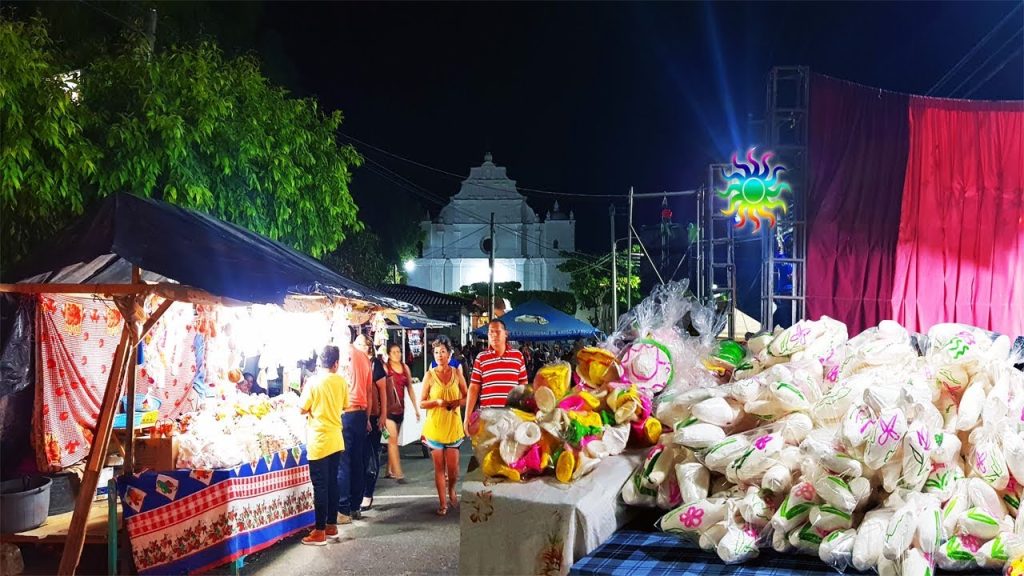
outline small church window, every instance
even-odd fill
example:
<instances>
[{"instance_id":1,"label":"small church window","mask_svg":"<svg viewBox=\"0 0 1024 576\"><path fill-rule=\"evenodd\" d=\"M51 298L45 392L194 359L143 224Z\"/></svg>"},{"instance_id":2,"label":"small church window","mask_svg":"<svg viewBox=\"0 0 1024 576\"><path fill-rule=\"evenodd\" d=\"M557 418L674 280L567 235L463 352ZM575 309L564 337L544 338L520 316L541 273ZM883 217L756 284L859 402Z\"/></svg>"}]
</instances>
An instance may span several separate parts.
<instances>
[{"instance_id":1,"label":"small church window","mask_svg":"<svg viewBox=\"0 0 1024 576\"><path fill-rule=\"evenodd\" d=\"M491 238L485 238L480 242L480 247L483 253L490 254L491 250L492 244Z\"/></svg>"},{"instance_id":2,"label":"small church window","mask_svg":"<svg viewBox=\"0 0 1024 576\"><path fill-rule=\"evenodd\" d=\"M559 249L559 242L557 239L553 241L553 249Z\"/></svg>"}]
</instances>

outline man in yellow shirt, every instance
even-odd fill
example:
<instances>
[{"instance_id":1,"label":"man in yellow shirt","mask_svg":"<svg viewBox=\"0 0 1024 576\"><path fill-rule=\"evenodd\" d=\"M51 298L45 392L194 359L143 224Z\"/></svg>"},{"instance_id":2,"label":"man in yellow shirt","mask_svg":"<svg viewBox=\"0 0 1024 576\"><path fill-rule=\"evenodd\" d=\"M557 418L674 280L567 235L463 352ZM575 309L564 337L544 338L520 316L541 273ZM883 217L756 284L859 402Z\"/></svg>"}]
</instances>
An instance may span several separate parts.
<instances>
[{"instance_id":1,"label":"man in yellow shirt","mask_svg":"<svg viewBox=\"0 0 1024 576\"><path fill-rule=\"evenodd\" d=\"M328 538L338 539L337 508L339 498L338 471L344 446L341 416L348 403L348 383L337 374L340 352L338 346L326 345L320 355L320 372L306 383L300 401L302 413L307 415L307 457L314 495L315 527L301 542L306 545L324 546Z\"/></svg>"}]
</instances>

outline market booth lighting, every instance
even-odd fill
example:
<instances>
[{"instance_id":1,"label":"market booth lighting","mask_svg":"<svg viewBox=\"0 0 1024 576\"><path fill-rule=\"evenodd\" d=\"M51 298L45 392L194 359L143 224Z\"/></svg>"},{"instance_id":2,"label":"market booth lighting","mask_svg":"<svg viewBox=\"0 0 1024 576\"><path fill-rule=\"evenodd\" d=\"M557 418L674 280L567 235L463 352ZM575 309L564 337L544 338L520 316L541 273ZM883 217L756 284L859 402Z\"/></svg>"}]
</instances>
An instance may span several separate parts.
<instances>
[{"instance_id":1,"label":"market booth lighting","mask_svg":"<svg viewBox=\"0 0 1024 576\"><path fill-rule=\"evenodd\" d=\"M383 311L422 316L422 310L334 273L313 259L272 240L204 214L150 199L120 193L105 199L96 210L20 271L21 283L0 285L0 292L20 294L35 302L36 340L20 344L37 346L37 384L36 404L45 401L34 437L40 469L58 470L85 460L85 467L59 570L62 575L76 572L97 485L106 462L118 404L124 406L123 422L129 439L152 416L154 434L142 444L126 442L123 472L116 487L139 574L191 572L214 566L265 547L313 523L312 502L304 445L305 420L297 410L298 397L284 391L300 382L316 350L329 343L338 344L347 365L351 324L365 324ZM239 532L229 531L197 550L184 541L157 557L145 551L163 539L194 528L187 522L161 528L158 519L174 517L190 500L209 503L195 517L226 513L248 518L249 500L205 498L199 493L240 481L261 483L268 473L289 479L269 486L259 503L281 514L255 518ZM257 356L264 382L284 367L282 396L271 398L241 394L243 360ZM162 447L146 471L135 473L134 465L153 445ZM82 425L70 428L59 423L70 415ZM76 386L65 387L65 374L74 374ZM274 507L285 501L298 505L279 510Z\"/></svg>"}]
</instances>

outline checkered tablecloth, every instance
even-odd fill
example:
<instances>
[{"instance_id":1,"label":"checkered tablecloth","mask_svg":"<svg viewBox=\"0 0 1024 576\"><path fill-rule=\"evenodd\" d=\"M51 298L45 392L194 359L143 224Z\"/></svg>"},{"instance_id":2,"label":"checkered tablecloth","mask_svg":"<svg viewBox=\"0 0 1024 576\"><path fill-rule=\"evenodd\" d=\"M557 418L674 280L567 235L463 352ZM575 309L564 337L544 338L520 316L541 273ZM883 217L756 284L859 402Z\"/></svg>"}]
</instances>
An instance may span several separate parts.
<instances>
[{"instance_id":1,"label":"checkered tablecloth","mask_svg":"<svg viewBox=\"0 0 1024 576\"><path fill-rule=\"evenodd\" d=\"M294 447L227 470L202 470L144 471L119 479L118 488L122 499L125 524L129 537L134 561L140 575L195 574L263 549L289 535L306 528L314 523L313 500L306 455L304 447Z\"/></svg>"},{"instance_id":2,"label":"checkered tablecloth","mask_svg":"<svg viewBox=\"0 0 1024 576\"><path fill-rule=\"evenodd\" d=\"M758 558L750 562L738 565L726 565L712 552L705 552L671 534L623 530L614 534L611 539L577 562L571 568L568 574L576 576L637 576L642 575L691 576L781 576L822 575L835 576L838 572L815 557L797 554L782 555L770 550L763 550Z\"/></svg>"}]
</instances>

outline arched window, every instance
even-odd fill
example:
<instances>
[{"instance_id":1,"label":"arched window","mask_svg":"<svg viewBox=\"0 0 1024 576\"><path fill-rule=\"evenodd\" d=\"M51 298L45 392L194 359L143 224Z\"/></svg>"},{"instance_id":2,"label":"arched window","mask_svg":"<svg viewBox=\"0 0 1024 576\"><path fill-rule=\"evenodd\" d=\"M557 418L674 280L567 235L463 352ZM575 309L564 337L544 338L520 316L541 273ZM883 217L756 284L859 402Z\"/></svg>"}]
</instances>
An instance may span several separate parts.
<instances>
[{"instance_id":1,"label":"arched window","mask_svg":"<svg viewBox=\"0 0 1024 576\"><path fill-rule=\"evenodd\" d=\"M492 246L491 238L487 237L482 239L480 246L481 251L486 254L490 254Z\"/></svg>"},{"instance_id":2,"label":"arched window","mask_svg":"<svg viewBox=\"0 0 1024 576\"><path fill-rule=\"evenodd\" d=\"M557 239L553 241L553 249L559 249L559 242Z\"/></svg>"}]
</instances>

